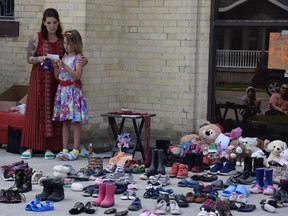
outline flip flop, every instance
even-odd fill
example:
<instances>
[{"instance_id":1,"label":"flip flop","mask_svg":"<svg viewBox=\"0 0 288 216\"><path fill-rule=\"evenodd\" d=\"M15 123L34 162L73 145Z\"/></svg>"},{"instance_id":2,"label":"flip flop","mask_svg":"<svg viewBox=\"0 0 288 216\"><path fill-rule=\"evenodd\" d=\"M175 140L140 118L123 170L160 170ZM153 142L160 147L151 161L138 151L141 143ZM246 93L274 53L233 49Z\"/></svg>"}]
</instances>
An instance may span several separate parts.
<instances>
[{"instance_id":1,"label":"flip flop","mask_svg":"<svg viewBox=\"0 0 288 216\"><path fill-rule=\"evenodd\" d=\"M235 192L239 195L243 194L244 195L247 197L249 195L249 191L247 187L243 185L238 185L235 190Z\"/></svg>"},{"instance_id":2,"label":"flip flop","mask_svg":"<svg viewBox=\"0 0 288 216\"><path fill-rule=\"evenodd\" d=\"M225 197L230 197L231 194L236 191L236 186L231 186L227 187L222 193L222 196Z\"/></svg>"}]
</instances>

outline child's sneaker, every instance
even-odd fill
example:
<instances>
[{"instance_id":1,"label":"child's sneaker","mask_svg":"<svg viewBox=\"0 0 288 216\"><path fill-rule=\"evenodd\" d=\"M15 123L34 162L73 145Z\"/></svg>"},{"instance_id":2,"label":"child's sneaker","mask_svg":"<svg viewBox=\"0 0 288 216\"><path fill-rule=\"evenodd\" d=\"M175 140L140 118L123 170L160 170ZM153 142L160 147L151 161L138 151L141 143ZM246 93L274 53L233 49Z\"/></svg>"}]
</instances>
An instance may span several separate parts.
<instances>
[{"instance_id":1,"label":"child's sneaker","mask_svg":"<svg viewBox=\"0 0 288 216\"><path fill-rule=\"evenodd\" d=\"M62 156L62 160L69 161L77 160L78 159L78 155L77 157L76 154L72 151L68 152L70 153L64 154Z\"/></svg>"},{"instance_id":2,"label":"child's sneaker","mask_svg":"<svg viewBox=\"0 0 288 216\"><path fill-rule=\"evenodd\" d=\"M184 179L188 177L188 166L185 164L180 164L179 167L177 174L177 178L182 179Z\"/></svg>"},{"instance_id":3,"label":"child's sneaker","mask_svg":"<svg viewBox=\"0 0 288 216\"><path fill-rule=\"evenodd\" d=\"M180 163L174 163L171 168L168 174L170 177L176 177L177 175Z\"/></svg>"}]
</instances>

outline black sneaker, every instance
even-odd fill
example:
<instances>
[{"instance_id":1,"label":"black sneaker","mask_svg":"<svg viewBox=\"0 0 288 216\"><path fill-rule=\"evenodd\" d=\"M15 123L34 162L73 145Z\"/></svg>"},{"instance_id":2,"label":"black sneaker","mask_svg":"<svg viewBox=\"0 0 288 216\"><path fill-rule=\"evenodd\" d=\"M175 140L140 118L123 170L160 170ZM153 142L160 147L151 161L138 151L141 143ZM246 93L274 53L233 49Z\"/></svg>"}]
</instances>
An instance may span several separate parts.
<instances>
[{"instance_id":1,"label":"black sneaker","mask_svg":"<svg viewBox=\"0 0 288 216\"><path fill-rule=\"evenodd\" d=\"M1 189L0 194L0 203L9 203L9 198L7 193L7 189Z\"/></svg>"},{"instance_id":2,"label":"black sneaker","mask_svg":"<svg viewBox=\"0 0 288 216\"><path fill-rule=\"evenodd\" d=\"M25 198L24 194L20 193L18 189L14 187L15 188L11 188L7 190L9 199L9 203L19 203L23 201L25 202L26 198Z\"/></svg>"}]
</instances>

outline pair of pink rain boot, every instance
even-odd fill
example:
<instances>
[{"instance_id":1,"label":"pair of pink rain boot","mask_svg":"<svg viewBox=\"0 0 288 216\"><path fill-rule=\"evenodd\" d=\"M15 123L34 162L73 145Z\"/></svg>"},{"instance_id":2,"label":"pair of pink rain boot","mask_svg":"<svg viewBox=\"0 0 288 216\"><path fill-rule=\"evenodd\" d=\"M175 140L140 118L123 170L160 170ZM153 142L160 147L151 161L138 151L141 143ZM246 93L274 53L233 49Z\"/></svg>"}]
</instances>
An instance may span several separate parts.
<instances>
[{"instance_id":1,"label":"pair of pink rain boot","mask_svg":"<svg viewBox=\"0 0 288 216\"><path fill-rule=\"evenodd\" d=\"M99 188L98 198L96 198L93 202L92 201L93 205L102 207L107 208L113 206L115 202L114 194L115 190L115 183L100 183L98 184Z\"/></svg>"}]
</instances>

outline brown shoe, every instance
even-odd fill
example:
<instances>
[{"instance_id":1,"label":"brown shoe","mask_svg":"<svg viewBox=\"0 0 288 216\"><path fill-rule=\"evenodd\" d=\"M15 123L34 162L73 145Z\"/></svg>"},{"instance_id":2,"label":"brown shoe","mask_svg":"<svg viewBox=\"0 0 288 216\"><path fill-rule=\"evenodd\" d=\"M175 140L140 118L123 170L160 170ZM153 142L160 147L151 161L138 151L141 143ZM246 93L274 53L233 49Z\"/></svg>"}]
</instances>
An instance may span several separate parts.
<instances>
[{"instance_id":1,"label":"brown shoe","mask_svg":"<svg viewBox=\"0 0 288 216\"><path fill-rule=\"evenodd\" d=\"M115 216L125 216L130 212L127 210L123 210L125 211L120 211L115 213Z\"/></svg>"},{"instance_id":2,"label":"brown shoe","mask_svg":"<svg viewBox=\"0 0 288 216\"><path fill-rule=\"evenodd\" d=\"M208 195L204 193L201 193L200 196L196 197L195 200L196 203L204 203L208 197Z\"/></svg>"},{"instance_id":3,"label":"brown shoe","mask_svg":"<svg viewBox=\"0 0 288 216\"><path fill-rule=\"evenodd\" d=\"M189 203L193 203L195 200L195 198L193 192L188 192L186 195L186 199Z\"/></svg>"}]
</instances>

